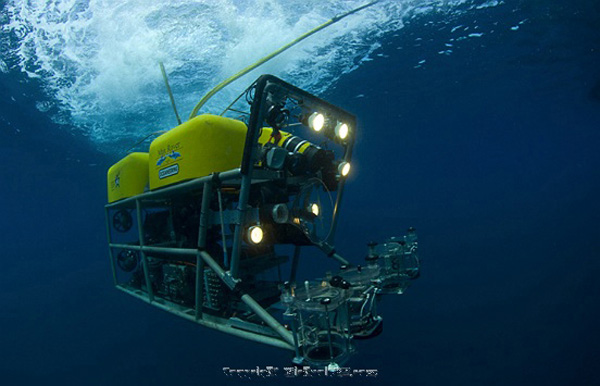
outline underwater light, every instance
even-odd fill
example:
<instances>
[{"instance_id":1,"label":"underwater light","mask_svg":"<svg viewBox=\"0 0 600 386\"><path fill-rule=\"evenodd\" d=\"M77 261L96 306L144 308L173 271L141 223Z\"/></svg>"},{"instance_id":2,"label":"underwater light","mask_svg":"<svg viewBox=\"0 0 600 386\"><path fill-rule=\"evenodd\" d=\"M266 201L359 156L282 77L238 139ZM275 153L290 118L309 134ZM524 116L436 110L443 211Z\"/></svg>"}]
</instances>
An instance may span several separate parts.
<instances>
[{"instance_id":1,"label":"underwater light","mask_svg":"<svg viewBox=\"0 0 600 386\"><path fill-rule=\"evenodd\" d=\"M314 216L318 217L320 213L320 208L318 204L316 203L312 203L309 207L310 211Z\"/></svg>"},{"instance_id":2,"label":"underwater light","mask_svg":"<svg viewBox=\"0 0 600 386\"><path fill-rule=\"evenodd\" d=\"M322 113L315 112L310 115L308 119L308 123L311 128L317 132L321 131L324 126L325 122L325 117Z\"/></svg>"},{"instance_id":3,"label":"underwater light","mask_svg":"<svg viewBox=\"0 0 600 386\"><path fill-rule=\"evenodd\" d=\"M349 174L350 170L350 163L346 162L339 163L338 170L341 176L345 177Z\"/></svg>"},{"instance_id":4,"label":"underwater light","mask_svg":"<svg viewBox=\"0 0 600 386\"><path fill-rule=\"evenodd\" d=\"M340 122L339 121L335 128L335 133L339 138L343 140L346 139L349 133L349 128L347 124Z\"/></svg>"},{"instance_id":5,"label":"underwater light","mask_svg":"<svg viewBox=\"0 0 600 386\"><path fill-rule=\"evenodd\" d=\"M261 227L257 225L253 226L248 229L248 238L251 243L256 245L262 242L264 237L264 233Z\"/></svg>"}]
</instances>

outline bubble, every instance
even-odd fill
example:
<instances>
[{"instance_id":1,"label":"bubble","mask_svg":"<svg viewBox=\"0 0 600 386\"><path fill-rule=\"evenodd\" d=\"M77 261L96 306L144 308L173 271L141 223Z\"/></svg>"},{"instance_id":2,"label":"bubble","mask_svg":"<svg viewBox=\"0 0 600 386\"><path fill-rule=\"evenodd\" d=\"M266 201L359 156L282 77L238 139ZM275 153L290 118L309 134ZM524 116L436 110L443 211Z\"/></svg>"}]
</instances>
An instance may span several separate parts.
<instances>
[{"instance_id":1,"label":"bubble","mask_svg":"<svg viewBox=\"0 0 600 386\"><path fill-rule=\"evenodd\" d=\"M17 38L13 62L28 76L39 78L50 101L38 103L38 110L52 114L52 121L75 127L74 132L85 137L107 152L118 152L149 132L168 129L176 124L158 64L163 61L180 114L185 119L199 99L221 81L342 12L364 5L365 0L334 0L325 2L314 0L221 0L162 2L150 2L146 0L65 0L58 2L39 2L23 0L9 0L5 8L8 21L0 32ZM333 86L340 78L371 60L386 36L401 30L406 20L414 14L455 8L466 0L413 0L381 2L346 18L309 38L233 83L214 97L202 112L219 112L262 73L271 73L313 93L320 94ZM0 62L0 71L7 67Z\"/></svg>"},{"instance_id":2,"label":"bubble","mask_svg":"<svg viewBox=\"0 0 600 386\"><path fill-rule=\"evenodd\" d=\"M8 73L9 71L8 65L1 59L0 60L0 72L3 73Z\"/></svg>"},{"instance_id":3,"label":"bubble","mask_svg":"<svg viewBox=\"0 0 600 386\"><path fill-rule=\"evenodd\" d=\"M39 111L44 112L46 112L50 110L54 105L55 104L49 101L39 101L37 102L36 103L36 107Z\"/></svg>"}]
</instances>

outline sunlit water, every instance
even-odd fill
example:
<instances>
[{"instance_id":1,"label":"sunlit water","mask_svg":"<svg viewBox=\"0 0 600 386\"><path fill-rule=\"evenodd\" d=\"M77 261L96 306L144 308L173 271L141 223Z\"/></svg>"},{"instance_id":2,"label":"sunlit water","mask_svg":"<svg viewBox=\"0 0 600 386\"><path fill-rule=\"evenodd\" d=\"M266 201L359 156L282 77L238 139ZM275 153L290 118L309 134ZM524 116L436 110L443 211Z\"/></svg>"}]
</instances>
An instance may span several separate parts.
<instances>
[{"instance_id":1,"label":"sunlit water","mask_svg":"<svg viewBox=\"0 0 600 386\"><path fill-rule=\"evenodd\" d=\"M102 150L111 152L116 144L123 147L148 133L173 127L175 122L158 64L164 62L181 116L187 117L195 103L216 84L297 37L339 14L365 4L365 0L323 1L319 0L253 1L233 0L185 1L172 2L103 0L69 0L57 2L36 2L13 0L7 4L1 35L6 49L0 58L0 71L6 72L12 67L40 80L46 92L46 99L36 103L38 109L51 115L56 123L74 126L79 134L87 136ZM485 9L503 5L502 1L463 0L407 1L382 1L329 27L325 33L316 34L236 82L215 97L203 112L218 111L262 73L272 73L319 95L333 87L341 77L373 59L383 40L401 30L407 21L425 14L444 14L439 27L449 29L453 36L439 48L439 54L451 55L455 42L466 39L483 39L494 30L481 30L475 25L453 25L452 20L459 15L472 14L474 19ZM417 68L426 62L420 58L414 61Z\"/></svg>"}]
</instances>

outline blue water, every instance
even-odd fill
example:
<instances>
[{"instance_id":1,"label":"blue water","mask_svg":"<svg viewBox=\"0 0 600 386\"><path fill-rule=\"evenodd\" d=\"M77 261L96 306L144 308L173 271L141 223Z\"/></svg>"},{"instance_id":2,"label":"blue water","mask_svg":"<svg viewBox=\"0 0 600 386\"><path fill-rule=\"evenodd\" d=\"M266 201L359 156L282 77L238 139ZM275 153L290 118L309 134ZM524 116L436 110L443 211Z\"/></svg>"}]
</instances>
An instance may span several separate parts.
<instances>
[{"instance_id":1,"label":"blue water","mask_svg":"<svg viewBox=\"0 0 600 386\"><path fill-rule=\"evenodd\" d=\"M377 379L318 379L324 383L355 383L423 385L600 385L597 322L600 316L600 174L600 3L591 1L480 1L384 2L302 44L263 69L310 90L357 114L360 123L352 173L347 188L337 242L340 253L357 262L362 260L366 242L402 233L409 225L417 227L423 264L421 277L403 296L384 299L380 310L386 321L383 335L359 345L350 367L379 369ZM112 288L102 208L106 201L105 172L134 141L152 131L175 125L156 62L165 61L181 111L186 115L201 95L226 76L328 18L362 2L260 1L219 1L152 8L142 1L130 1L120 8L109 2L72 0L35 6L15 0L3 5L0 35L0 179L0 232L3 243L0 276L0 383L8 385L71 384L109 385L228 384L239 382L223 375L222 369L289 365L287 353L210 331L151 307ZM259 70L214 102L216 107L248 84ZM252 383L302 382L281 377ZM262 21L259 30L251 21Z\"/></svg>"}]
</instances>

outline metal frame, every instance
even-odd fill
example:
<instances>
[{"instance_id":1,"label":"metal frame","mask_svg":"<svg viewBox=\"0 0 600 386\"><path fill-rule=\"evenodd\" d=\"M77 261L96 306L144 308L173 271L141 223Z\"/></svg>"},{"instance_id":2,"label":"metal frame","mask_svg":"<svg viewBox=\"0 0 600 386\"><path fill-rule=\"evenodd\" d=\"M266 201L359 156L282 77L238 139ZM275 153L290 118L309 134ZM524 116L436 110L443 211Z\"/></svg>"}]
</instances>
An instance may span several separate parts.
<instances>
[{"instance_id":1,"label":"metal frame","mask_svg":"<svg viewBox=\"0 0 600 386\"><path fill-rule=\"evenodd\" d=\"M333 114L355 128L356 122L353 115L271 75L263 75L255 82L255 97L252 103L241 168L188 181L121 200L105 206L107 236L109 245L109 254L114 283L117 288L164 310L204 326L247 339L277 347L295 351L298 357L298 341L294 327L291 332L278 321L250 295L241 291L239 287L239 274L241 250L243 234L250 218L247 206L252 184L284 178L284 173L275 171L255 170L254 166L259 133L263 123L268 94L284 88L287 96L307 104L324 106ZM144 227L142 209L145 202L159 202L167 197L197 190L202 190L202 197L197 249L150 246L144 245ZM150 280L146 253L194 257L196 262L195 293L196 297L194 309L185 307L161 298L155 298ZM231 257L229 267L222 267L206 250L206 239L207 229L213 222L210 206L215 188L215 182L229 186L235 186L240 188ZM203 313L204 270L207 265L271 330L259 325L232 318L226 319ZM141 256L146 292L118 282L113 249L137 250ZM135 207L138 229L139 245L112 243L110 223L110 210ZM344 178L339 182L337 198L335 202L332 223L332 230L328 239L317 245L327 256L335 258L342 264L349 263L335 252L333 243L344 186ZM354 141L354 135L346 145L343 160L350 163ZM295 277L301 247L296 246L292 266L291 279ZM219 215L223 213L221 206Z\"/></svg>"}]
</instances>

